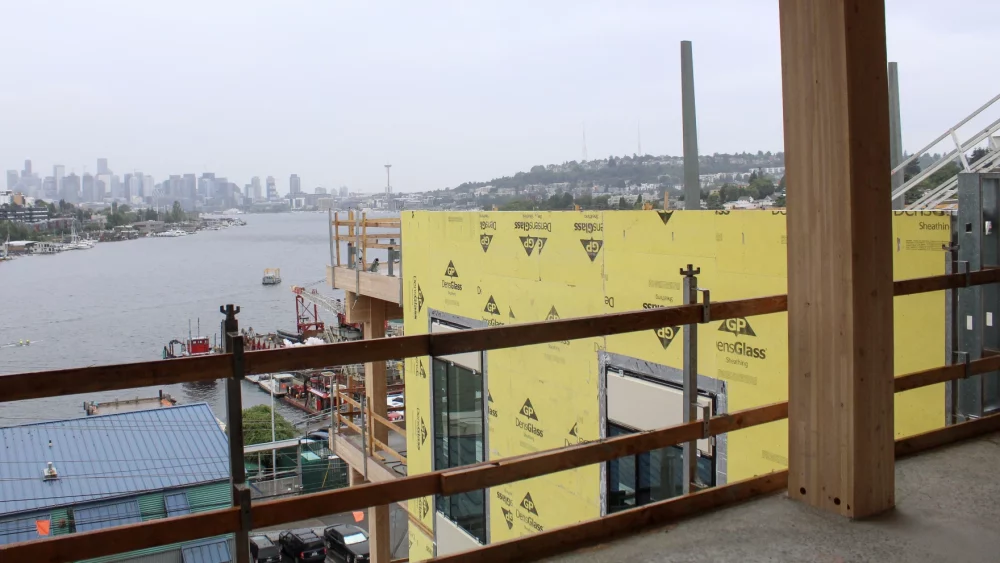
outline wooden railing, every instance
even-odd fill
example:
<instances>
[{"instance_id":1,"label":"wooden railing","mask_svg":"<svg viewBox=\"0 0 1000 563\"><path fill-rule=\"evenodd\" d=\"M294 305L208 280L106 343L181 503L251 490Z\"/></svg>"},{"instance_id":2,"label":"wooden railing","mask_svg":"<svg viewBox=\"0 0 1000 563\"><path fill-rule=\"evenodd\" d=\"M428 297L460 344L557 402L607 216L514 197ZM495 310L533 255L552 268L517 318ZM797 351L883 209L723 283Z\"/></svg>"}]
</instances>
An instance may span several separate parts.
<instances>
[{"instance_id":1,"label":"wooden railing","mask_svg":"<svg viewBox=\"0 0 1000 563\"><path fill-rule=\"evenodd\" d=\"M334 214L332 225L332 233L335 245L334 258L336 266L349 265L341 261L340 246L341 242L353 245L356 250L356 258L361 268L366 269L368 265L367 254L367 249L393 249L398 252L401 248L401 220L397 218L388 218L368 219L366 213L350 210L347 215L347 219L341 219L339 212Z\"/></svg>"},{"instance_id":2,"label":"wooden railing","mask_svg":"<svg viewBox=\"0 0 1000 563\"><path fill-rule=\"evenodd\" d=\"M405 438L407 432L402 427L375 412L370 398L364 396L365 408L362 410L362 403L351 398L349 390L342 391L337 390L337 402L349 407L346 413L337 408L336 415L336 430L339 434L342 427L347 427L363 438L359 448L367 455L384 462L389 461L383 454L387 454L400 463L407 465L407 458L402 454L376 438L374 430L376 423L389 431L398 433ZM404 411L406 407L387 407L387 412L397 412ZM363 416L367 427L363 428L353 421Z\"/></svg>"},{"instance_id":3,"label":"wooden railing","mask_svg":"<svg viewBox=\"0 0 1000 563\"><path fill-rule=\"evenodd\" d=\"M78 393L228 378L237 373L253 374L409 357L446 355L640 331L660 327L701 323L705 318L702 304L490 328L245 353L242 364L233 360L233 354L19 374L0 377L0 402ZM541 452L401 478L397 480L254 504L249 511L250 530L427 496L472 491L603 462L622 457L747 428L787 418L787 401L720 415L704 423L700 421ZM447 561L504 561L537 558L649 524L687 515L783 489L787 482L787 469L581 523L443 558ZM233 508L0 546L0 561L73 561L242 531L239 507ZM943 366L896 377L894 391L898 392L1000 370L1000 356L991 356L965 364ZM897 441L897 455L905 455L1000 428L1000 415L993 415ZM953 274L894 282L894 295L899 296L1000 282L1000 270L991 269L965 274ZM712 321L786 311L786 295L712 303L708 309Z\"/></svg>"}]
</instances>

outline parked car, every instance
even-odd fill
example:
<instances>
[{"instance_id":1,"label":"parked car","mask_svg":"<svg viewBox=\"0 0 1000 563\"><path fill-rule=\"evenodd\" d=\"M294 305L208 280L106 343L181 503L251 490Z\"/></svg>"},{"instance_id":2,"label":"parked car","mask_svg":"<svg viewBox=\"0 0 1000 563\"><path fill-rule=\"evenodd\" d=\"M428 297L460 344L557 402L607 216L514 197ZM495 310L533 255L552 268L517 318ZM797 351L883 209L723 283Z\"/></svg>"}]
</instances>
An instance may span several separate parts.
<instances>
[{"instance_id":1,"label":"parked car","mask_svg":"<svg viewBox=\"0 0 1000 563\"><path fill-rule=\"evenodd\" d=\"M277 546L267 537L262 535L250 537L250 551L253 563L280 563L281 559L281 554Z\"/></svg>"},{"instance_id":2,"label":"parked car","mask_svg":"<svg viewBox=\"0 0 1000 563\"><path fill-rule=\"evenodd\" d=\"M312 530L303 528L281 532L278 542L281 548L281 552L295 563L322 563L326 557L326 551L323 540Z\"/></svg>"},{"instance_id":3,"label":"parked car","mask_svg":"<svg viewBox=\"0 0 1000 563\"><path fill-rule=\"evenodd\" d=\"M324 533L324 542L330 559L336 563L367 563L369 559L368 533L356 526L347 524L338 524L325 528Z\"/></svg>"},{"instance_id":4,"label":"parked car","mask_svg":"<svg viewBox=\"0 0 1000 563\"><path fill-rule=\"evenodd\" d=\"M328 431L324 430L318 430L311 432L308 436L308 438L324 442L324 445L329 442L329 435Z\"/></svg>"}]
</instances>

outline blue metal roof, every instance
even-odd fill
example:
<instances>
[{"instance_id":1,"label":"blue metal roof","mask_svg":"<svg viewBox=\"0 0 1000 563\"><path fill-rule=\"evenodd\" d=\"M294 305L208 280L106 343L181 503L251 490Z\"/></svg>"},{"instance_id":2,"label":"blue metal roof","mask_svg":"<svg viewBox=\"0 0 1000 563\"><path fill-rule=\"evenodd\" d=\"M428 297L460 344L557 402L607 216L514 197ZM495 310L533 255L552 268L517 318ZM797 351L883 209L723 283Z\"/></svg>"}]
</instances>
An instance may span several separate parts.
<instances>
[{"instance_id":1,"label":"blue metal roof","mask_svg":"<svg viewBox=\"0 0 1000 563\"><path fill-rule=\"evenodd\" d=\"M189 405L0 428L0 516L71 504L90 503L106 499L229 479L228 439L208 405L200 403ZM53 462L59 479L45 481L42 474L47 462Z\"/></svg>"},{"instance_id":2,"label":"blue metal roof","mask_svg":"<svg viewBox=\"0 0 1000 563\"><path fill-rule=\"evenodd\" d=\"M186 544L182 549L182 557L183 563L232 563L232 558L229 546L229 541L226 539L215 539L207 542L192 544Z\"/></svg>"}]
</instances>

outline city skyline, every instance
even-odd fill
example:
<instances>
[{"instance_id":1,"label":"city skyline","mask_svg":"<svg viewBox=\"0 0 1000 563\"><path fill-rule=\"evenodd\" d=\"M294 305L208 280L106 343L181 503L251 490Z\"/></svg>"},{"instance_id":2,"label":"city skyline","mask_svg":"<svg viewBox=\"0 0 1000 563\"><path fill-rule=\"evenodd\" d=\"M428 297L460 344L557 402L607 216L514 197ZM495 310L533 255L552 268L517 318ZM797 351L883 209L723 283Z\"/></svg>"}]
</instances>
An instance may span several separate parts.
<instances>
[{"instance_id":1,"label":"city skyline","mask_svg":"<svg viewBox=\"0 0 1000 563\"><path fill-rule=\"evenodd\" d=\"M394 192L424 191L581 158L581 124L586 124L587 150L591 157L634 153L637 149L637 122L641 122L643 148L650 154L681 154L679 41L693 40L700 148L704 153L783 149L777 4L724 1L695 4L636 2L609 10L606 4L568 2L473 5L437 4L436 9L399 3L381 5L319 4L294 9L266 2L204 4L183 0L167 5L96 2L60 4L58 10L32 3L13 3L5 14L12 24L0 39L0 48L17 53L0 77L0 102L13 110L0 115L0 160L6 168L28 156L36 160L40 175L58 163L81 176L101 156L123 170L139 169L159 179L178 172L222 171L243 182L265 172L283 180L298 173L305 191L344 184L369 192L384 188L384 163L393 162ZM899 62L904 148L914 151L997 93L984 88L975 52L990 52L995 35L988 25L1000 15L1000 5L958 0L942 11L938 2L890 0L887 15L889 59ZM190 25L187 42L149 41L145 30ZM128 21L113 34L92 34L83 42L67 42L80 31ZM269 41L231 40L266 35ZM130 88L118 86L126 75Z\"/></svg>"}]
</instances>

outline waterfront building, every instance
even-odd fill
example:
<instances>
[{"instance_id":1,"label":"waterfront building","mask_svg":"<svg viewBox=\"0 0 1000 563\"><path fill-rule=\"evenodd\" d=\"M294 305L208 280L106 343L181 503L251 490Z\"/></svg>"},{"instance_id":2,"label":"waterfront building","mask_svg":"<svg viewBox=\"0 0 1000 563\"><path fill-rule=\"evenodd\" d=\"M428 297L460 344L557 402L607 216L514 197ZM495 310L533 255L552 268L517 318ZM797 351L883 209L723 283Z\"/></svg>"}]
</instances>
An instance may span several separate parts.
<instances>
[{"instance_id":1,"label":"waterfront building","mask_svg":"<svg viewBox=\"0 0 1000 563\"><path fill-rule=\"evenodd\" d=\"M233 503L229 483L228 440L207 403L180 406L0 428L0 443L5 444L4 462L0 468L0 545L56 535L78 533L156 519L224 508ZM100 559L102 563L120 562L145 563L222 563L232 561L232 537L224 536L180 544L166 545Z\"/></svg>"}]
</instances>

